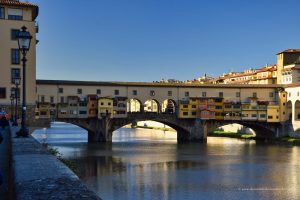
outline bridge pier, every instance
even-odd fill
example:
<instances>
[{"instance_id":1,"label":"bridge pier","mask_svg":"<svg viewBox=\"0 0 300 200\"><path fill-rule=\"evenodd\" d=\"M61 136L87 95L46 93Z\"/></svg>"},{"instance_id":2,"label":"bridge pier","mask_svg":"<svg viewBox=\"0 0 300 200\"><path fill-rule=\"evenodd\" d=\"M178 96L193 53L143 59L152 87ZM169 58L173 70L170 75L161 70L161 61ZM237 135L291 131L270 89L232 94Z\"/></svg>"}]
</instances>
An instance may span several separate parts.
<instances>
[{"instance_id":1,"label":"bridge pier","mask_svg":"<svg viewBox=\"0 0 300 200\"><path fill-rule=\"evenodd\" d=\"M207 140L207 134L208 130L207 123L205 120L197 119L193 119L189 120L186 120L185 125L185 126L187 130L177 129L176 128L177 134L177 140L179 143L186 142L206 142Z\"/></svg>"},{"instance_id":2,"label":"bridge pier","mask_svg":"<svg viewBox=\"0 0 300 200\"><path fill-rule=\"evenodd\" d=\"M89 125L90 129L88 131L88 141L89 143L102 142L112 142L112 133L110 123L110 118L105 116L100 120L98 119L90 120Z\"/></svg>"}]
</instances>

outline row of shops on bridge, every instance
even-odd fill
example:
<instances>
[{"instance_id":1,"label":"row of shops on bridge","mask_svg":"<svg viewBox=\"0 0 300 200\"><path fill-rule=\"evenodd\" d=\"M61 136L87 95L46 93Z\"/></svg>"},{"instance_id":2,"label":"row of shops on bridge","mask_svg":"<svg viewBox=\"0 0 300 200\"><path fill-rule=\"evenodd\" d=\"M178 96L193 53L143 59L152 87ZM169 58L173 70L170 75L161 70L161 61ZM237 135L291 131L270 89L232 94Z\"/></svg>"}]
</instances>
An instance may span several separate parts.
<instances>
[{"instance_id":1,"label":"row of shops on bridge","mask_svg":"<svg viewBox=\"0 0 300 200\"><path fill-rule=\"evenodd\" d=\"M167 100L161 104L154 100L150 100L144 103L144 104L135 99L127 99L127 97L99 97L96 95L87 95L86 97L72 96L68 96L65 103L52 104L47 102L37 102L36 118L90 118L97 117L100 119L105 116L108 116L112 118L127 118L128 113L137 112L165 113L172 114L176 114L180 118L196 118L208 120L240 120L253 121L276 122L286 121L283 114L282 116L282 109L280 105L285 105L285 94L282 93L283 96L276 102L265 101L255 97L250 97L242 102L235 101L231 101L218 97L191 97L180 100L177 102L171 99Z\"/></svg>"}]
</instances>

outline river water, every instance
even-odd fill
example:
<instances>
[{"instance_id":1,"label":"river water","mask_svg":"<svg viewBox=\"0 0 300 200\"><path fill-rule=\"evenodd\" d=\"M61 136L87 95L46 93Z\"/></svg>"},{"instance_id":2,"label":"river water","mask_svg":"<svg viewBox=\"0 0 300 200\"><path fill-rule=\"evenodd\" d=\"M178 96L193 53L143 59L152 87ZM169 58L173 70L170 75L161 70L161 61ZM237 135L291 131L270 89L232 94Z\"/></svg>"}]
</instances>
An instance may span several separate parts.
<instances>
[{"instance_id":1,"label":"river water","mask_svg":"<svg viewBox=\"0 0 300 200\"><path fill-rule=\"evenodd\" d=\"M50 129L38 130L32 135L42 142L46 142L53 147L58 149L64 157L74 162L77 168L77 174L87 186L105 200L116 199L128 200L143 199L148 200L173 199L183 200L198 199L241 199L245 200L262 199L300 199L300 147L263 144L258 144L254 141L225 138L208 138L207 144L177 144L176 133L153 130L121 128L113 133L113 144L87 144L87 133L83 130L72 125L61 123L54 123Z\"/></svg>"}]
</instances>

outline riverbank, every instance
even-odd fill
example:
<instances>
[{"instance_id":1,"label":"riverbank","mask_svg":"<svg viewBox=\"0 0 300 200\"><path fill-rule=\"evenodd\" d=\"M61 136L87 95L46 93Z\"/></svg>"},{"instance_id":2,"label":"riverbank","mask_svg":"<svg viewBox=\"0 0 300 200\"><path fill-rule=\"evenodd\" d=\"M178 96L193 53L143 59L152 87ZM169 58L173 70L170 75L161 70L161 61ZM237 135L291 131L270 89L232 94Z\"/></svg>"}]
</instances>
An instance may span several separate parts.
<instances>
[{"instance_id":1,"label":"riverbank","mask_svg":"<svg viewBox=\"0 0 300 200\"><path fill-rule=\"evenodd\" d=\"M247 139L255 139L255 135L251 134L241 133L232 132L218 131L214 131L214 132L209 134L209 136L214 137L228 137L232 138Z\"/></svg>"},{"instance_id":2,"label":"riverbank","mask_svg":"<svg viewBox=\"0 0 300 200\"><path fill-rule=\"evenodd\" d=\"M160 127L146 126L134 126L129 128L138 128L149 129L160 130L167 131L171 131L175 132L177 131L171 128Z\"/></svg>"},{"instance_id":3,"label":"riverbank","mask_svg":"<svg viewBox=\"0 0 300 200\"><path fill-rule=\"evenodd\" d=\"M239 133L232 132L218 131L214 131L213 133L209 134L209 136L214 137L227 137L241 139L247 139L256 140L255 135L251 134ZM285 136L285 137L269 139L264 142L272 144L288 145L291 145L300 146L300 138L294 138L287 136Z\"/></svg>"}]
</instances>

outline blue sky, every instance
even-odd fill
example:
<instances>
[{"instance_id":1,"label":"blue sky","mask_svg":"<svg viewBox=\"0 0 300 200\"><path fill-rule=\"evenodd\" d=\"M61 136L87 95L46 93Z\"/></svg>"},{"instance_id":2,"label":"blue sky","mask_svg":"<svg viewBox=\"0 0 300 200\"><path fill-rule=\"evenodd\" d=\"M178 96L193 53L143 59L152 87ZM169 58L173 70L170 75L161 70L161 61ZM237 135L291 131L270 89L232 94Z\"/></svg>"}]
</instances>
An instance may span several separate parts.
<instances>
[{"instance_id":1,"label":"blue sky","mask_svg":"<svg viewBox=\"0 0 300 200\"><path fill-rule=\"evenodd\" d=\"M40 6L40 13L37 19L40 27L40 31L37 36L40 41L37 47L37 79L44 79L83 80L104 81L153 81L171 78L182 80L192 79L206 74L216 76L228 71L241 71L251 68L258 68L267 64L276 63L276 53L289 48L300 48L300 35L299 16L300 0L253 0L249 1L231 0L109 0L30 0Z\"/></svg>"}]
</instances>

